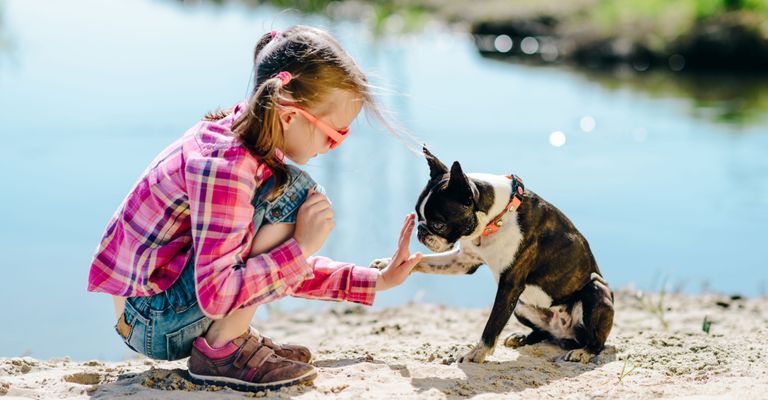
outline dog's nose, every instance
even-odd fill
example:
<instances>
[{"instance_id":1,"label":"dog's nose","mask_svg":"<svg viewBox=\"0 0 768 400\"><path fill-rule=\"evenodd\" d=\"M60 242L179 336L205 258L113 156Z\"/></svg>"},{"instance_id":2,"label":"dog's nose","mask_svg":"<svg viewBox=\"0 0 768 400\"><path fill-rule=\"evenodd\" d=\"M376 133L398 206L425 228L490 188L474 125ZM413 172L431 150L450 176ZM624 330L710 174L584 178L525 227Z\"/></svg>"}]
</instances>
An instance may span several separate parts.
<instances>
[{"instance_id":1,"label":"dog's nose","mask_svg":"<svg viewBox=\"0 0 768 400\"><path fill-rule=\"evenodd\" d=\"M418 240L423 242L424 238L426 237L427 233L420 224L417 228L417 236Z\"/></svg>"}]
</instances>

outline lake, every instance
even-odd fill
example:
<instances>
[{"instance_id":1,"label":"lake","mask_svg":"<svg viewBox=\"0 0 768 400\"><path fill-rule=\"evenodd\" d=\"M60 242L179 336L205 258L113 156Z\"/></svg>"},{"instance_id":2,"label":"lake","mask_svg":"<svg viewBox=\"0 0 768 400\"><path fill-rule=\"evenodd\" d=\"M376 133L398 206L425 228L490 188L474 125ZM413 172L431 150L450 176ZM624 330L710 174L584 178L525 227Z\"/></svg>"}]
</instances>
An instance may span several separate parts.
<instances>
[{"instance_id":1,"label":"lake","mask_svg":"<svg viewBox=\"0 0 768 400\"><path fill-rule=\"evenodd\" d=\"M0 356L31 355L41 359L67 355L75 359L116 360L131 356L114 331L112 305L107 295L86 292L88 265L108 220L150 160L208 111L238 103L248 92L252 48L261 33L299 23L321 26L333 33L383 91L383 102L418 141L423 141L445 162L460 160L466 171L520 175L529 187L564 211L589 241L603 273L614 288L633 287L645 290L714 291L752 296L765 295L768 286L766 228L768 214L768 81L760 77L723 77L667 72L593 72L561 66L537 66L481 56L470 36L432 23L413 34L373 36L365 22L331 20L262 6L254 8L236 4L184 6L181 2L140 0L131 2L95 0L52 1L0 0L0 94L2 202L0 209L0 247L2 254ZM394 137L361 117L353 126L354 135L335 152L312 161L306 170L324 185L337 213L337 226L321 254L362 265L393 252L402 219L412 208L429 174L425 161ZM472 276L412 276L403 286L379 294L375 308L423 301L461 307L490 307L496 287L491 274L482 268ZM258 312L259 319L272 313L332 306L336 303L286 299ZM427 251L413 239L413 250Z\"/></svg>"}]
</instances>

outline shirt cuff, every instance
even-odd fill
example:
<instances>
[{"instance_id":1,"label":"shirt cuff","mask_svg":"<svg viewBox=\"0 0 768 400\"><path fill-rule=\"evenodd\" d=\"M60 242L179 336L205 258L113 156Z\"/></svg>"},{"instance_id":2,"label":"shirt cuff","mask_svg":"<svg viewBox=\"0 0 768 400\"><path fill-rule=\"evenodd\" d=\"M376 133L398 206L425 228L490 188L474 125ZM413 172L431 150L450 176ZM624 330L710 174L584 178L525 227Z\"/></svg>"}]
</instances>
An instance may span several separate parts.
<instances>
[{"instance_id":1,"label":"shirt cuff","mask_svg":"<svg viewBox=\"0 0 768 400\"><path fill-rule=\"evenodd\" d=\"M291 293L305 280L314 277L313 268L308 262L297 242L293 237L282 245L275 249L271 253L271 257L280 269L281 274L285 285L289 288Z\"/></svg>"},{"instance_id":2,"label":"shirt cuff","mask_svg":"<svg viewBox=\"0 0 768 400\"><path fill-rule=\"evenodd\" d=\"M372 305L376 294L376 284L381 272L376 269L357 266L353 266L350 276L348 288L346 295L346 300L348 301L365 305Z\"/></svg>"}]
</instances>

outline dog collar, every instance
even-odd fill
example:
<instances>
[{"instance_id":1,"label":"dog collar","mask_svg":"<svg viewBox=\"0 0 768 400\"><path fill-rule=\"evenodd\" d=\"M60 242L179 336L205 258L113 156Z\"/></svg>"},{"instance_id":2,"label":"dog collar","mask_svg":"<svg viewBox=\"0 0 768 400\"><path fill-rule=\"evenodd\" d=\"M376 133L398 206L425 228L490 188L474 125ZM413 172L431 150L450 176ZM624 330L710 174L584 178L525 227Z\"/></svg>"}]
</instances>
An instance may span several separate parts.
<instances>
[{"instance_id":1,"label":"dog collar","mask_svg":"<svg viewBox=\"0 0 768 400\"><path fill-rule=\"evenodd\" d=\"M490 236L498 231L503 225L502 217L507 213L517 210L522 203L524 191L524 186L521 178L515 175L510 175L506 177L511 180L512 188L512 195L510 200L504 208L504 210L486 225L481 234L482 237Z\"/></svg>"}]
</instances>

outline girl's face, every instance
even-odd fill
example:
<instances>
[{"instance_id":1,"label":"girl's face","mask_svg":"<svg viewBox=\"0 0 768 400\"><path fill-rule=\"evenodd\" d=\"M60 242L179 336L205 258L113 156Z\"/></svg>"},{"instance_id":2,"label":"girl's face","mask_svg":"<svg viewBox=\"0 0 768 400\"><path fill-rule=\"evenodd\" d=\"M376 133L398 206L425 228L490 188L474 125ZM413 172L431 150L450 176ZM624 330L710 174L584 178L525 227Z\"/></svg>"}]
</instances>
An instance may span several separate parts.
<instances>
[{"instance_id":1,"label":"girl's face","mask_svg":"<svg viewBox=\"0 0 768 400\"><path fill-rule=\"evenodd\" d=\"M283 151L288 158L295 163L301 165L305 164L312 158L320 154L324 154L330 150L332 142L325 133L298 111L290 107L285 107L279 112L284 134L284 147ZM355 93L345 90L333 89L329 94L326 99L316 106L306 110L328 126L337 131L348 129L353 120L357 117L362 107L362 101Z\"/></svg>"}]
</instances>

